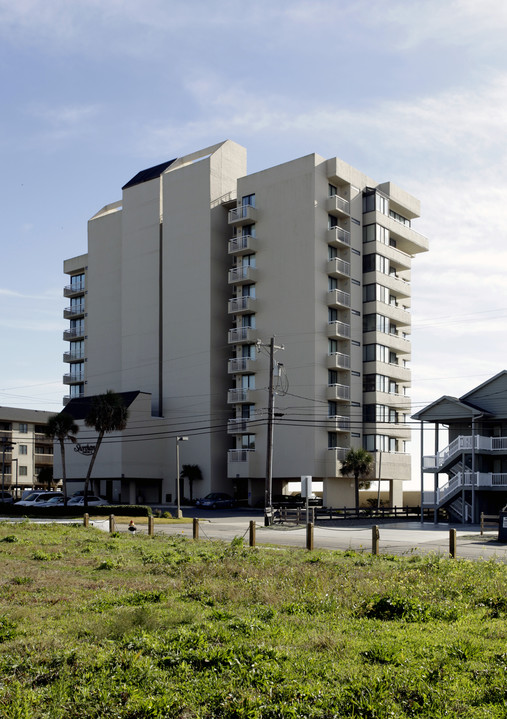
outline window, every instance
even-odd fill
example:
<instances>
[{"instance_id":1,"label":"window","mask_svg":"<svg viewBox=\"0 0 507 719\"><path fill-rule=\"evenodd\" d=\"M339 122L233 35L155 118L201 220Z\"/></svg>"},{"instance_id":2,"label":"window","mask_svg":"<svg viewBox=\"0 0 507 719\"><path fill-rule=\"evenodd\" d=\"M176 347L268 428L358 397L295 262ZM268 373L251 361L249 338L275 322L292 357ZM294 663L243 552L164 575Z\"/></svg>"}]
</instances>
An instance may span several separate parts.
<instances>
[{"instance_id":1,"label":"window","mask_svg":"<svg viewBox=\"0 0 507 719\"><path fill-rule=\"evenodd\" d=\"M337 290L338 288L338 279L334 277L328 276L328 291Z\"/></svg>"},{"instance_id":2,"label":"window","mask_svg":"<svg viewBox=\"0 0 507 719\"><path fill-rule=\"evenodd\" d=\"M386 435L365 435L363 438L363 447L368 451L373 452L377 451L386 452L397 452L397 439Z\"/></svg>"},{"instance_id":3,"label":"window","mask_svg":"<svg viewBox=\"0 0 507 719\"><path fill-rule=\"evenodd\" d=\"M372 253L363 256L363 273L377 271L388 275L392 274L389 259L383 256L376 253Z\"/></svg>"},{"instance_id":4,"label":"window","mask_svg":"<svg viewBox=\"0 0 507 719\"><path fill-rule=\"evenodd\" d=\"M398 394L398 386L395 381L387 376L379 374L366 374L363 378L363 392L371 392L375 391L393 394Z\"/></svg>"},{"instance_id":5,"label":"window","mask_svg":"<svg viewBox=\"0 0 507 719\"><path fill-rule=\"evenodd\" d=\"M70 374L71 380L76 381L84 381L84 362L78 362L70 366Z\"/></svg>"},{"instance_id":6,"label":"window","mask_svg":"<svg viewBox=\"0 0 507 719\"><path fill-rule=\"evenodd\" d=\"M85 286L85 273L74 275L70 278L71 283L71 287L73 291L80 291L84 290Z\"/></svg>"},{"instance_id":7,"label":"window","mask_svg":"<svg viewBox=\"0 0 507 719\"><path fill-rule=\"evenodd\" d=\"M339 257L339 253L337 248L331 245L328 245L328 258L329 260L334 259Z\"/></svg>"},{"instance_id":8,"label":"window","mask_svg":"<svg viewBox=\"0 0 507 719\"><path fill-rule=\"evenodd\" d=\"M328 323L330 323L338 321L338 310L335 308L328 308Z\"/></svg>"},{"instance_id":9,"label":"window","mask_svg":"<svg viewBox=\"0 0 507 719\"><path fill-rule=\"evenodd\" d=\"M84 395L84 384L76 384L70 386L70 396L71 398L80 397Z\"/></svg>"},{"instance_id":10,"label":"window","mask_svg":"<svg viewBox=\"0 0 507 719\"><path fill-rule=\"evenodd\" d=\"M333 229L339 226L338 221L338 219L332 215L328 215L328 229Z\"/></svg>"},{"instance_id":11,"label":"window","mask_svg":"<svg viewBox=\"0 0 507 719\"><path fill-rule=\"evenodd\" d=\"M338 349L338 341L335 339L330 339L328 343L328 354L330 355L337 354L339 350Z\"/></svg>"},{"instance_id":12,"label":"window","mask_svg":"<svg viewBox=\"0 0 507 719\"><path fill-rule=\"evenodd\" d=\"M360 281L355 279L351 279L351 282L353 285L360 286Z\"/></svg>"},{"instance_id":13,"label":"window","mask_svg":"<svg viewBox=\"0 0 507 719\"><path fill-rule=\"evenodd\" d=\"M249 266L251 267L255 267L255 254L251 254L249 255L243 255L240 262L241 266L245 267Z\"/></svg>"},{"instance_id":14,"label":"window","mask_svg":"<svg viewBox=\"0 0 507 719\"><path fill-rule=\"evenodd\" d=\"M19 445L18 452L19 450L19 455L27 455L27 445Z\"/></svg>"},{"instance_id":15,"label":"window","mask_svg":"<svg viewBox=\"0 0 507 719\"><path fill-rule=\"evenodd\" d=\"M244 207L248 206L255 207L255 194L250 194L242 197L242 206Z\"/></svg>"},{"instance_id":16,"label":"window","mask_svg":"<svg viewBox=\"0 0 507 719\"><path fill-rule=\"evenodd\" d=\"M28 427L27 423L20 423L19 426L19 432L22 433L27 433L28 431Z\"/></svg>"},{"instance_id":17,"label":"window","mask_svg":"<svg viewBox=\"0 0 507 719\"><path fill-rule=\"evenodd\" d=\"M369 189L363 193L363 213L375 211L388 215L389 213L389 199L375 190Z\"/></svg>"},{"instance_id":18,"label":"window","mask_svg":"<svg viewBox=\"0 0 507 719\"><path fill-rule=\"evenodd\" d=\"M27 466L19 466L19 476L27 476L28 474L28 470Z\"/></svg>"},{"instance_id":19,"label":"window","mask_svg":"<svg viewBox=\"0 0 507 719\"><path fill-rule=\"evenodd\" d=\"M247 285L243 285L242 287L241 294L243 297L248 297L255 298L255 284L251 284Z\"/></svg>"},{"instance_id":20,"label":"window","mask_svg":"<svg viewBox=\"0 0 507 719\"><path fill-rule=\"evenodd\" d=\"M81 340L70 343L70 357L73 359L80 359L84 358L84 340Z\"/></svg>"},{"instance_id":21,"label":"window","mask_svg":"<svg viewBox=\"0 0 507 719\"><path fill-rule=\"evenodd\" d=\"M334 417L338 415L338 411L337 410L338 406L337 402L333 401L328 401L328 416L330 417Z\"/></svg>"},{"instance_id":22,"label":"window","mask_svg":"<svg viewBox=\"0 0 507 719\"><path fill-rule=\"evenodd\" d=\"M330 183L328 185L328 193L329 197L331 197L337 195L337 187Z\"/></svg>"},{"instance_id":23,"label":"window","mask_svg":"<svg viewBox=\"0 0 507 719\"><path fill-rule=\"evenodd\" d=\"M396 325L388 317L375 313L363 315L363 332L368 332L375 331L390 334L397 334Z\"/></svg>"},{"instance_id":24,"label":"window","mask_svg":"<svg viewBox=\"0 0 507 719\"><path fill-rule=\"evenodd\" d=\"M246 435L241 435L240 442L241 446L241 449L255 449L255 435L253 434L244 434Z\"/></svg>"},{"instance_id":25,"label":"window","mask_svg":"<svg viewBox=\"0 0 507 719\"><path fill-rule=\"evenodd\" d=\"M253 404L243 404L241 408L241 418L244 419L250 419L252 418L255 405Z\"/></svg>"},{"instance_id":26,"label":"window","mask_svg":"<svg viewBox=\"0 0 507 719\"><path fill-rule=\"evenodd\" d=\"M328 432L328 449L334 449L338 447L338 434L335 432Z\"/></svg>"},{"instance_id":27,"label":"window","mask_svg":"<svg viewBox=\"0 0 507 719\"><path fill-rule=\"evenodd\" d=\"M378 224L370 224L363 227L363 243L373 242L376 241L383 244L388 245L392 245L390 238L389 230L386 228Z\"/></svg>"},{"instance_id":28,"label":"window","mask_svg":"<svg viewBox=\"0 0 507 719\"><path fill-rule=\"evenodd\" d=\"M384 423L398 423L398 414L396 410L386 405L376 404L363 405L363 421L373 423L373 422Z\"/></svg>"},{"instance_id":29,"label":"window","mask_svg":"<svg viewBox=\"0 0 507 719\"><path fill-rule=\"evenodd\" d=\"M255 224L247 224L249 225L244 225L241 230L241 234L244 238L245 237L249 236L254 237L256 236Z\"/></svg>"},{"instance_id":30,"label":"window","mask_svg":"<svg viewBox=\"0 0 507 719\"><path fill-rule=\"evenodd\" d=\"M70 322L70 328L74 336L80 335L84 334L84 320L82 319L71 319Z\"/></svg>"},{"instance_id":31,"label":"window","mask_svg":"<svg viewBox=\"0 0 507 719\"><path fill-rule=\"evenodd\" d=\"M338 384L338 372L335 370L328 370L328 386L332 386L333 385Z\"/></svg>"},{"instance_id":32,"label":"window","mask_svg":"<svg viewBox=\"0 0 507 719\"><path fill-rule=\"evenodd\" d=\"M397 302L395 296L391 294L389 288L376 283L371 283L369 284L363 285L363 302L370 302L377 301L396 306Z\"/></svg>"},{"instance_id":33,"label":"window","mask_svg":"<svg viewBox=\"0 0 507 719\"><path fill-rule=\"evenodd\" d=\"M255 389L255 375L253 374L246 374L241 376L241 388L244 389Z\"/></svg>"},{"instance_id":34,"label":"window","mask_svg":"<svg viewBox=\"0 0 507 719\"><path fill-rule=\"evenodd\" d=\"M372 343L364 345L363 350L363 361L367 362L374 361L383 362L391 364L398 364L398 359L396 353L386 346Z\"/></svg>"},{"instance_id":35,"label":"window","mask_svg":"<svg viewBox=\"0 0 507 719\"><path fill-rule=\"evenodd\" d=\"M246 314L242 316L241 321L241 325L242 327L251 328L255 328L255 314Z\"/></svg>"},{"instance_id":36,"label":"window","mask_svg":"<svg viewBox=\"0 0 507 719\"><path fill-rule=\"evenodd\" d=\"M256 345L252 344L248 344L242 346L241 354L242 358L253 359L255 359L256 355Z\"/></svg>"},{"instance_id":37,"label":"window","mask_svg":"<svg viewBox=\"0 0 507 719\"><path fill-rule=\"evenodd\" d=\"M84 301L83 297L74 297L70 299L71 305L71 309L74 313L78 314L76 313L84 312Z\"/></svg>"},{"instance_id":38,"label":"window","mask_svg":"<svg viewBox=\"0 0 507 719\"><path fill-rule=\"evenodd\" d=\"M389 211L389 216L395 220L409 227L411 226L411 221L406 218L392 210Z\"/></svg>"}]
</instances>

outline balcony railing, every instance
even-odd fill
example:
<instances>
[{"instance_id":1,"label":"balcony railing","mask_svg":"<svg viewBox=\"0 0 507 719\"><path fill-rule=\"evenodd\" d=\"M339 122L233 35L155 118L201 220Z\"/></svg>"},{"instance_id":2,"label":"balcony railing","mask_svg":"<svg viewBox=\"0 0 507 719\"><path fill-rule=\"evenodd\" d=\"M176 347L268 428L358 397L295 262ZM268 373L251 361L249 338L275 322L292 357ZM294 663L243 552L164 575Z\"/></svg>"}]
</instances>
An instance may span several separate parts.
<instances>
[{"instance_id":1,"label":"balcony railing","mask_svg":"<svg viewBox=\"0 0 507 719\"><path fill-rule=\"evenodd\" d=\"M240 463L244 463L248 462L252 454L256 450L250 449L232 449L228 451L228 462Z\"/></svg>"},{"instance_id":2,"label":"balcony railing","mask_svg":"<svg viewBox=\"0 0 507 719\"><path fill-rule=\"evenodd\" d=\"M328 323L328 337L340 337L350 339L351 335L351 329L350 324L345 323L340 321L332 321Z\"/></svg>"},{"instance_id":3,"label":"balcony railing","mask_svg":"<svg viewBox=\"0 0 507 719\"><path fill-rule=\"evenodd\" d=\"M339 227L334 227L329 229L328 230L328 235L327 239L329 244L336 245L342 245L351 246L351 239L350 232Z\"/></svg>"},{"instance_id":4,"label":"balcony railing","mask_svg":"<svg viewBox=\"0 0 507 719\"><path fill-rule=\"evenodd\" d=\"M346 215L350 215L350 202L344 198L338 195L333 195L327 199L326 206L327 211L331 214Z\"/></svg>"},{"instance_id":5,"label":"balcony railing","mask_svg":"<svg viewBox=\"0 0 507 719\"><path fill-rule=\"evenodd\" d=\"M252 394L253 390L248 388L234 388L229 390L228 391L228 395L227 402L230 404L234 404L251 402L253 401Z\"/></svg>"},{"instance_id":6,"label":"balcony railing","mask_svg":"<svg viewBox=\"0 0 507 719\"><path fill-rule=\"evenodd\" d=\"M228 243L228 254L237 254L254 251L255 247L256 238L251 235L243 235L231 238Z\"/></svg>"},{"instance_id":7,"label":"balcony railing","mask_svg":"<svg viewBox=\"0 0 507 719\"><path fill-rule=\"evenodd\" d=\"M85 293L85 283L83 282L78 284L73 284L65 286L63 291L64 297L69 298L81 294Z\"/></svg>"},{"instance_id":8,"label":"balcony railing","mask_svg":"<svg viewBox=\"0 0 507 719\"><path fill-rule=\"evenodd\" d=\"M239 357L237 358L233 358L228 361L228 373L232 374L237 373L241 373L249 371L254 371L255 367L252 363L256 362L256 357Z\"/></svg>"},{"instance_id":9,"label":"balcony railing","mask_svg":"<svg viewBox=\"0 0 507 719\"><path fill-rule=\"evenodd\" d=\"M229 314L236 314L249 311L253 311L255 307L255 297L247 296L241 296L234 298L230 299L228 303L228 310Z\"/></svg>"},{"instance_id":10,"label":"balcony railing","mask_svg":"<svg viewBox=\"0 0 507 719\"><path fill-rule=\"evenodd\" d=\"M333 353L328 356L328 360L327 367L331 369L335 368L346 369L350 369L350 355L342 353Z\"/></svg>"},{"instance_id":11,"label":"balcony railing","mask_svg":"<svg viewBox=\"0 0 507 719\"><path fill-rule=\"evenodd\" d=\"M72 327L64 330L63 335L63 341L71 341L77 339L84 338L84 327Z\"/></svg>"},{"instance_id":12,"label":"balcony railing","mask_svg":"<svg viewBox=\"0 0 507 719\"><path fill-rule=\"evenodd\" d=\"M333 384L328 386L327 395L327 399L332 400L343 400L345 401L350 400L350 388L348 385L338 384Z\"/></svg>"},{"instance_id":13,"label":"balcony railing","mask_svg":"<svg viewBox=\"0 0 507 719\"><path fill-rule=\"evenodd\" d=\"M74 318L80 315L84 315L85 311L85 307L84 303L77 305L73 305L64 309L64 318L67 319Z\"/></svg>"},{"instance_id":14,"label":"balcony railing","mask_svg":"<svg viewBox=\"0 0 507 719\"><path fill-rule=\"evenodd\" d=\"M340 258L331 258L327 264L327 271L329 275L334 276L343 276L350 277L351 273L351 267L350 262L344 260Z\"/></svg>"},{"instance_id":15,"label":"balcony railing","mask_svg":"<svg viewBox=\"0 0 507 719\"><path fill-rule=\"evenodd\" d=\"M84 379L84 374L76 375L69 374L65 374L64 376L63 374L63 384L66 385L78 384L84 382L85 378Z\"/></svg>"},{"instance_id":16,"label":"balcony railing","mask_svg":"<svg viewBox=\"0 0 507 719\"><path fill-rule=\"evenodd\" d=\"M461 487L474 487L477 489L492 488L496 487L503 488L507 488L507 473L481 473L461 472L450 479L448 483L437 489L437 503L441 502L445 499L457 489Z\"/></svg>"},{"instance_id":17,"label":"balcony railing","mask_svg":"<svg viewBox=\"0 0 507 719\"><path fill-rule=\"evenodd\" d=\"M350 418L345 416L335 415L329 415L328 420L329 424L331 424L333 429L345 431L350 431Z\"/></svg>"},{"instance_id":18,"label":"balcony railing","mask_svg":"<svg viewBox=\"0 0 507 719\"><path fill-rule=\"evenodd\" d=\"M237 327L229 330L228 335L228 344L234 344L246 342L250 343L256 341L257 337L257 332L255 328L249 327Z\"/></svg>"},{"instance_id":19,"label":"balcony railing","mask_svg":"<svg viewBox=\"0 0 507 719\"><path fill-rule=\"evenodd\" d=\"M328 291L328 300L327 302L328 306L338 306L350 308L351 304L351 298L350 294L341 290L337 289L333 289Z\"/></svg>"},{"instance_id":20,"label":"balcony railing","mask_svg":"<svg viewBox=\"0 0 507 719\"><path fill-rule=\"evenodd\" d=\"M250 419L238 418L228 419L227 433L232 434L236 434L251 433L255 431L255 425L252 425L252 420Z\"/></svg>"},{"instance_id":21,"label":"balcony railing","mask_svg":"<svg viewBox=\"0 0 507 719\"><path fill-rule=\"evenodd\" d=\"M445 448L435 455L424 456L422 464L424 470L436 470L443 466L449 459L463 452L471 453L472 449L472 435L458 437ZM482 451L503 452L507 451L507 437L486 437L475 434L475 451Z\"/></svg>"},{"instance_id":22,"label":"balcony railing","mask_svg":"<svg viewBox=\"0 0 507 719\"><path fill-rule=\"evenodd\" d=\"M257 274L256 268L249 265L243 265L231 268L228 273L228 280L229 284L236 284L255 281Z\"/></svg>"},{"instance_id":23,"label":"balcony railing","mask_svg":"<svg viewBox=\"0 0 507 719\"><path fill-rule=\"evenodd\" d=\"M242 205L238 207L231 209L228 214L228 220L229 224L243 224L252 223L256 221L257 217L257 211L255 207L251 205Z\"/></svg>"}]
</instances>

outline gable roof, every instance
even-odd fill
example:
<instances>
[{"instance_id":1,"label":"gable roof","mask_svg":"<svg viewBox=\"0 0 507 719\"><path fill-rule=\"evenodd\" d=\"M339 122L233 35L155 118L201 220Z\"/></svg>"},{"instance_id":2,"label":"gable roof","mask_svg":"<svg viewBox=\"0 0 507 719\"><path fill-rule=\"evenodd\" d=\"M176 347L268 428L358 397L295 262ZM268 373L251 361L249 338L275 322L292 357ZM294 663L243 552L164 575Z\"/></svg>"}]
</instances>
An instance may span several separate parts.
<instances>
[{"instance_id":1,"label":"gable roof","mask_svg":"<svg viewBox=\"0 0 507 719\"><path fill-rule=\"evenodd\" d=\"M441 422L466 418L470 418L475 415L482 414L483 410L452 396L443 396L413 415L412 418L426 421Z\"/></svg>"},{"instance_id":2,"label":"gable roof","mask_svg":"<svg viewBox=\"0 0 507 719\"><path fill-rule=\"evenodd\" d=\"M159 177L167 168L175 162L177 158L146 169L139 172L121 188L123 190Z\"/></svg>"}]
</instances>

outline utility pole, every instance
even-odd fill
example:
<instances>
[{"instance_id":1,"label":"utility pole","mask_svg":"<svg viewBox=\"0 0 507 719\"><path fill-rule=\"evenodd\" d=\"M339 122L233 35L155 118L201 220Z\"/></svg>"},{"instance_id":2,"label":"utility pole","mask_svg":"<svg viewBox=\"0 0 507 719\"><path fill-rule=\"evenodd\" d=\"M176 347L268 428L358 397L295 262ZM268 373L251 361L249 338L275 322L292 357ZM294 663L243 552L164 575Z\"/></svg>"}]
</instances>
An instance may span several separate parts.
<instances>
[{"instance_id":1,"label":"utility pole","mask_svg":"<svg viewBox=\"0 0 507 719\"><path fill-rule=\"evenodd\" d=\"M268 414L267 437L265 489L265 499L264 522L265 526L271 525L273 521L272 496L273 445L274 415L275 394L274 391L274 356L275 350L284 349L284 345L278 346L275 345L275 338L271 337L269 345L269 374L268 397ZM267 346L258 341L257 344L258 348Z\"/></svg>"}]
</instances>

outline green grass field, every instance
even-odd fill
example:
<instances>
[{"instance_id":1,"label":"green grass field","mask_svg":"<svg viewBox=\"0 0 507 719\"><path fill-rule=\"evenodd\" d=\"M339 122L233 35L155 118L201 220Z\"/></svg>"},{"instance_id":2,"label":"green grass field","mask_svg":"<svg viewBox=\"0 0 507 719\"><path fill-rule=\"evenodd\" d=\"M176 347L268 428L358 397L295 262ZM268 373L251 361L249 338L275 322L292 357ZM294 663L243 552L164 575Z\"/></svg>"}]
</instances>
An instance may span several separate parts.
<instances>
[{"instance_id":1,"label":"green grass field","mask_svg":"<svg viewBox=\"0 0 507 719\"><path fill-rule=\"evenodd\" d=\"M64 719L95 717L124 719L217 717L232 718L356 717L386 719L406 717L488 719L507 718L507 565L496 561L471 562L434 556L374 557L365 553L246 548L239 539L229 544L191 541L181 537L116 536L80 526L0 524L0 717Z\"/></svg>"}]
</instances>

